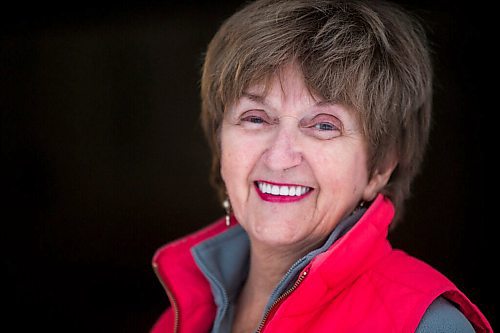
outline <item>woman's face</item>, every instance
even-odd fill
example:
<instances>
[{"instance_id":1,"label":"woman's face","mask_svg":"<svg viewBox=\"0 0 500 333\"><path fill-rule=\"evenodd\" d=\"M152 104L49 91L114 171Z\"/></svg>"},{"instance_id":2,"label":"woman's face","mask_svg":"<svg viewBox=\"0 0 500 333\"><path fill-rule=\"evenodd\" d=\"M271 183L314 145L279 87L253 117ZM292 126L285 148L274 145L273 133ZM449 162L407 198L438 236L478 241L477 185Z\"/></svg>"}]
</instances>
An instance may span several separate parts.
<instances>
[{"instance_id":1,"label":"woman's face","mask_svg":"<svg viewBox=\"0 0 500 333\"><path fill-rule=\"evenodd\" d=\"M235 216L252 240L270 245L317 244L327 237L340 220L350 214L362 200L371 200L376 196L377 185L370 181L367 168L367 154L365 142L355 115L342 105L327 103L310 95L304 84L301 73L296 67L290 66L282 71L280 77L275 77L265 95L264 85L253 86L246 90L242 97L225 112L221 134L221 171Z\"/></svg>"}]
</instances>

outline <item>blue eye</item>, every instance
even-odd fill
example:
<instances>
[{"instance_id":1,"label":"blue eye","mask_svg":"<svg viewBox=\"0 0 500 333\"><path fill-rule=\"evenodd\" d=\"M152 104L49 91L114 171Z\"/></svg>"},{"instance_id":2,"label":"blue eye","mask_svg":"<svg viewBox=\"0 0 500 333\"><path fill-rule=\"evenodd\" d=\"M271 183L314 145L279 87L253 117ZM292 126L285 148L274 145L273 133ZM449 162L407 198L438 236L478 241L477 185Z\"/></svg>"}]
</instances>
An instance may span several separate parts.
<instances>
[{"instance_id":1,"label":"blue eye","mask_svg":"<svg viewBox=\"0 0 500 333\"><path fill-rule=\"evenodd\" d=\"M315 124L314 127L315 128L321 131L332 131L336 129L336 127L330 123L324 122L320 122L322 123Z\"/></svg>"},{"instance_id":2,"label":"blue eye","mask_svg":"<svg viewBox=\"0 0 500 333\"><path fill-rule=\"evenodd\" d=\"M260 111L250 111L252 112L247 112L240 117L240 119L239 124L244 127L242 128L251 129L262 129L266 127L270 124L270 120L268 116L264 113Z\"/></svg>"},{"instance_id":3,"label":"blue eye","mask_svg":"<svg viewBox=\"0 0 500 333\"><path fill-rule=\"evenodd\" d=\"M260 117L254 116L250 116L242 120L247 121L248 121L252 123L259 124L265 123L264 122L264 120Z\"/></svg>"},{"instance_id":4,"label":"blue eye","mask_svg":"<svg viewBox=\"0 0 500 333\"><path fill-rule=\"evenodd\" d=\"M328 140L333 139L342 135L342 123L338 118L331 114L326 113L322 113L310 118L305 117L301 121L301 127L306 134L314 138L321 140Z\"/></svg>"}]
</instances>

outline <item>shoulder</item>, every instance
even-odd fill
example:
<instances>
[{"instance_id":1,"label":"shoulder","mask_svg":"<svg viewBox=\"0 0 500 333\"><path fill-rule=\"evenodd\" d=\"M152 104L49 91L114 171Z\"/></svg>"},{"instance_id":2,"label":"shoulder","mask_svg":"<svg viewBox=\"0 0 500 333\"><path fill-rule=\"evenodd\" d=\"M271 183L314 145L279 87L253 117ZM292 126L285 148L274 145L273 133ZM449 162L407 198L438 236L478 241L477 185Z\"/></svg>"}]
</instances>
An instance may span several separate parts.
<instances>
[{"instance_id":1,"label":"shoulder","mask_svg":"<svg viewBox=\"0 0 500 333\"><path fill-rule=\"evenodd\" d=\"M225 224L225 218L220 218L212 223L181 238L177 239L165 244L156 250L153 256L153 266L157 265L161 265L165 258L168 258L177 262L182 262L191 256L191 248L203 241L223 232L229 228Z\"/></svg>"},{"instance_id":2,"label":"shoulder","mask_svg":"<svg viewBox=\"0 0 500 333\"><path fill-rule=\"evenodd\" d=\"M474 333L475 331L473 327L461 311L458 310L453 304L442 297L439 297L429 306L421 320L416 331L418 333L446 332L461 333Z\"/></svg>"},{"instance_id":3,"label":"shoulder","mask_svg":"<svg viewBox=\"0 0 500 333\"><path fill-rule=\"evenodd\" d=\"M427 263L410 255L403 251L394 249L372 268L372 273L378 277L382 282L390 281L394 286L399 285L399 287L407 290L426 295L431 295L433 300L443 293L450 290L455 290L456 286L444 275L439 271Z\"/></svg>"}]
</instances>

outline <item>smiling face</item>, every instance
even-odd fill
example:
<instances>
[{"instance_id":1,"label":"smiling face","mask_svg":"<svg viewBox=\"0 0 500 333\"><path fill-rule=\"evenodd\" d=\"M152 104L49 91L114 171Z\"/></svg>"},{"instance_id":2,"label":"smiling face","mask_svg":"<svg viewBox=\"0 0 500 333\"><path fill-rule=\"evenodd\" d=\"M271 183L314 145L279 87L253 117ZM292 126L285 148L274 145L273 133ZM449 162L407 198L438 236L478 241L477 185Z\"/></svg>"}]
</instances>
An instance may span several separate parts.
<instances>
[{"instance_id":1,"label":"smiling face","mask_svg":"<svg viewBox=\"0 0 500 333\"><path fill-rule=\"evenodd\" d=\"M272 80L266 91L264 85L251 86L235 104L229 107L224 116L221 132L221 172L231 203L236 218L249 235L251 241L274 246L299 245L317 245L327 237L342 218L350 214L362 200L372 200L380 187L380 177L368 178L366 146L354 113L342 105L327 103L311 95L304 84L301 72L291 64Z\"/></svg>"}]
</instances>

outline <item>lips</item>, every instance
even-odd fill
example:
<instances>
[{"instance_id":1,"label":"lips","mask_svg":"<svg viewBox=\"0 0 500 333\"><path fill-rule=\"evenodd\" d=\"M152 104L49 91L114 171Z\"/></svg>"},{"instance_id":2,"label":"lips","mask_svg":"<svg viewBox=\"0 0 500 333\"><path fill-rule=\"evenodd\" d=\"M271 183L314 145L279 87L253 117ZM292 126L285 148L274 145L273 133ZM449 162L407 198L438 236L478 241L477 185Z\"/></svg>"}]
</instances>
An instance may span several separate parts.
<instances>
[{"instance_id":1,"label":"lips","mask_svg":"<svg viewBox=\"0 0 500 333\"><path fill-rule=\"evenodd\" d=\"M259 195L264 201L273 202L294 202L299 201L303 199L313 191L313 188L308 186L292 184L282 184L264 181L256 181L255 184L256 190Z\"/></svg>"}]
</instances>

